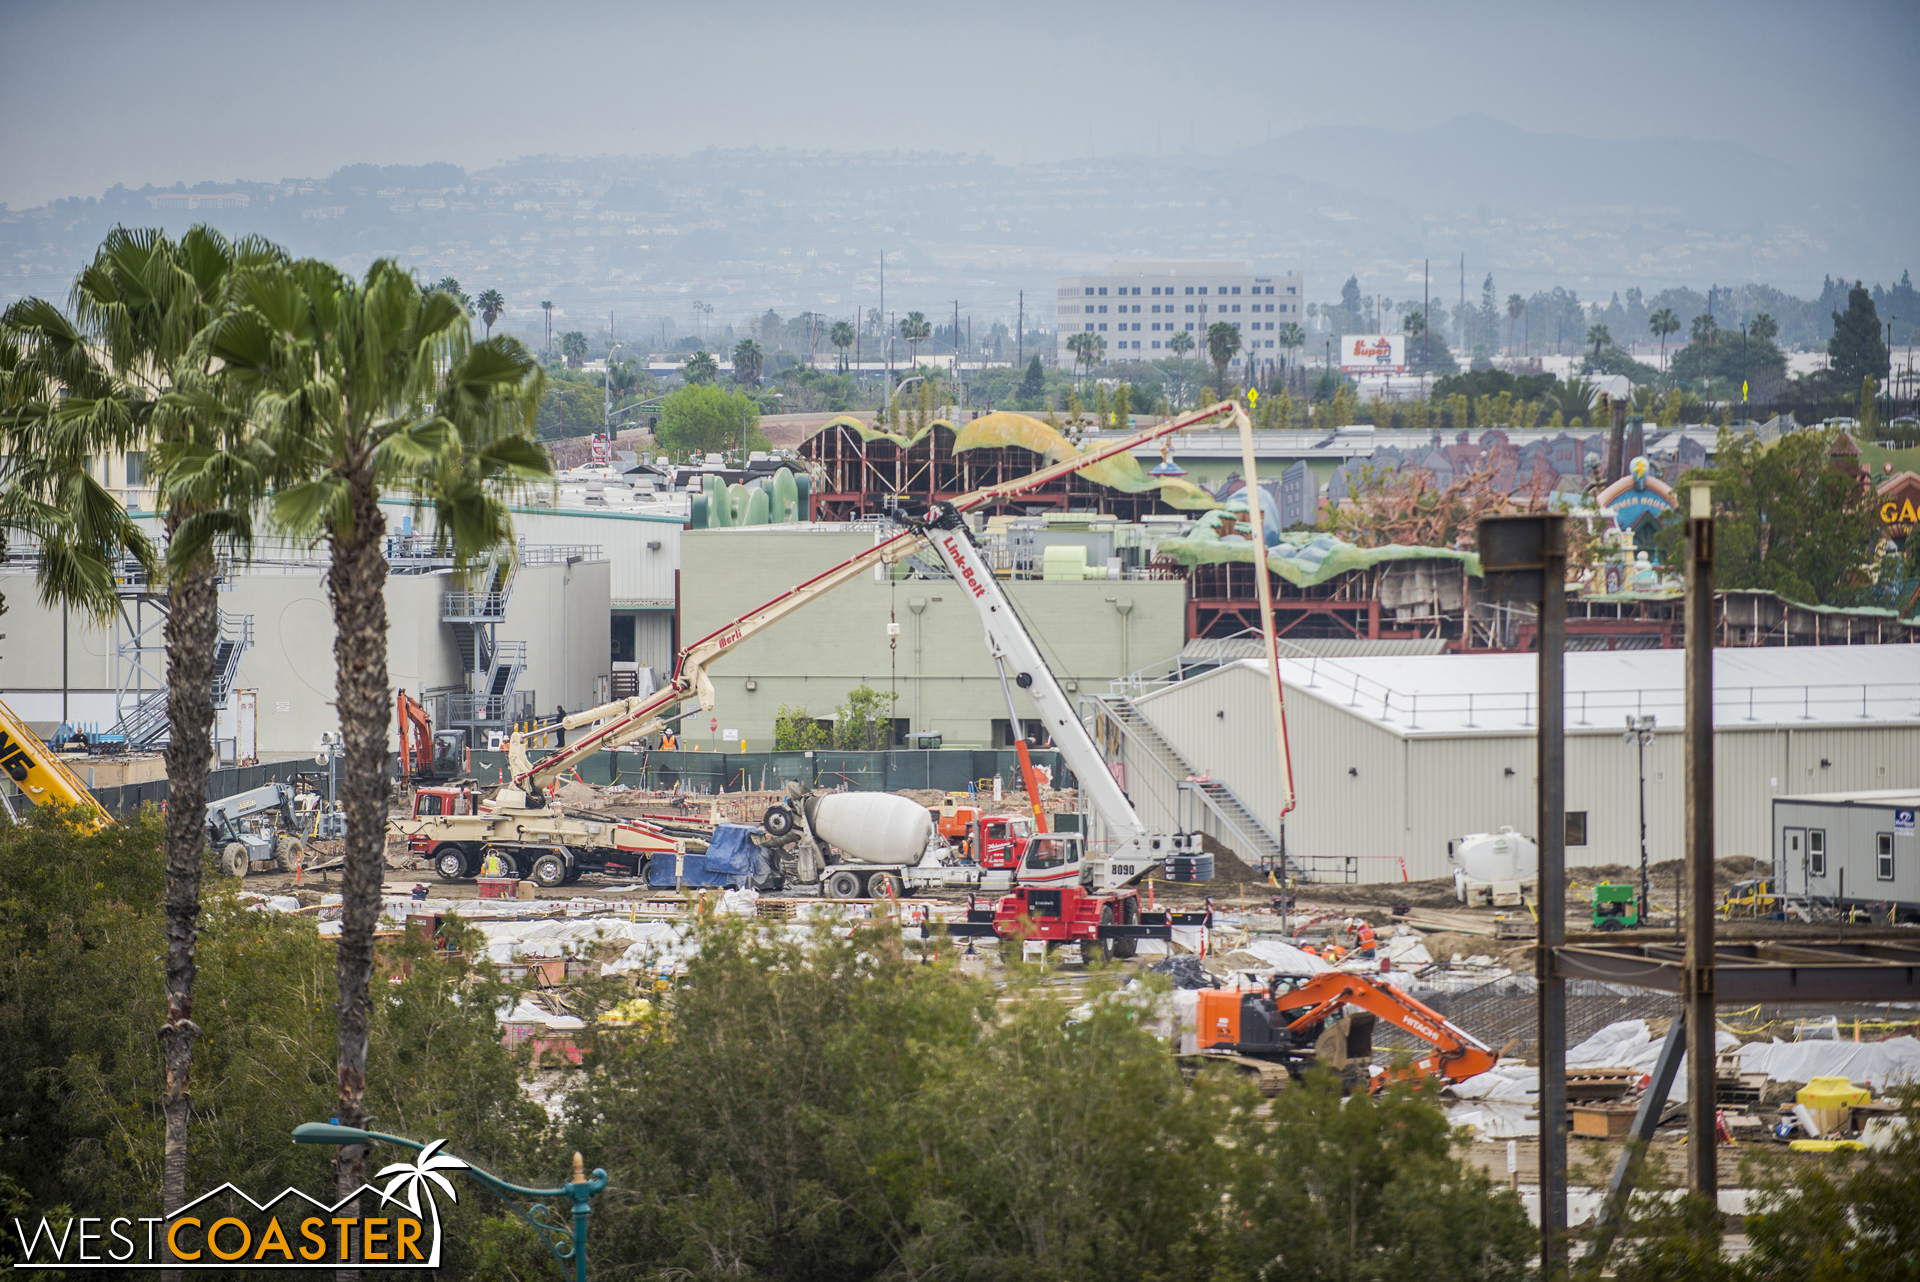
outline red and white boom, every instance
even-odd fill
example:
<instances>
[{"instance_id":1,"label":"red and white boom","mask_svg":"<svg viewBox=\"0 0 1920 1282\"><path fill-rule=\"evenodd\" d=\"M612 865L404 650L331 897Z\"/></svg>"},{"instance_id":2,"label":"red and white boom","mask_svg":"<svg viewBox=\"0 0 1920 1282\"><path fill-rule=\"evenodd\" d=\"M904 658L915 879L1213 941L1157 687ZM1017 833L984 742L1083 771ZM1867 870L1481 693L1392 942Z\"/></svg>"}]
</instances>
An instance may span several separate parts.
<instances>
[{"instance_id":1,"label":"red and white boom","mask_svg":"<svg viewBox=\"0 0 1920 1282\"><path fill-rule=\"evenodd\" d=\"M924 535L908 528L795 587L682 649L673 679L652 695L618 700L572 714L561 723L568 729L591 728L536 764L528 758L527 731L515 730L508 743L508 757L514 785L524 789L545 787L594 752L616 748L660 731L679 704L696 698L704 711L715 708L715 691L705 669L740 644L877 564L894 562L913 551ZM1096 462L1130 452L1141 445L1182 430L1231 426L1248 427L1245 411L1232 402L1219 402L1049 465L1016 480L975 490L950 501L956 516L1032 490ZM1130 812L1103 763L1092 770L1068 758L1083 787L1103 780Z\"/></svg>"}]
</instances>

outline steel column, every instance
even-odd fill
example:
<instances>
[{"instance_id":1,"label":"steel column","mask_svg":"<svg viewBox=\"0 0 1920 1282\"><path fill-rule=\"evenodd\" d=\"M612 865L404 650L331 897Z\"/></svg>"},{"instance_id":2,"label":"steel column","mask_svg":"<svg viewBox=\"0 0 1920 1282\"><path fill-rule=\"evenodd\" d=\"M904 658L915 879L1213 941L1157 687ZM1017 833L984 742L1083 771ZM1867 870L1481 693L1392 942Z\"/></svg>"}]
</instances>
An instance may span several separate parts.
<instances>
[{"instance_id":1,"label":"steel column","mask_svg":"<svg viewBox=\"0 0 1920 1282\"><path fill-rule=\"evenodd\" d=\"M1556 951L1566 943L1564 682L1566 541L1565 518L1555 515L1544 522L1538 665L1539 723L1537 741L1538 936L1535 960L1539 1013L1542 1277L1549 1280L1562 1275L1567 1229L1567 1190L1566 1005L1564 981L1556 965Z\"/></svg>"},{"instance_id":2,"label":"steel column","mask_svg":"<svg viewBox=\"0 0 1920 1282\"><path fill-rule=\"evenodd\" d=\"M1713 585L1714 527L1704 487L1694 487L1689 496L1693 511L1686 523L1685 614L1685 726L1686 768L1685 861L1690 900L1686 911L1685 984L1683 998L1687 1024L1688 1136L1689 1189L1694 1195L1713 1200L1717 1197L1714 924L1713 648Z\"/></svg>"}]
</instances>

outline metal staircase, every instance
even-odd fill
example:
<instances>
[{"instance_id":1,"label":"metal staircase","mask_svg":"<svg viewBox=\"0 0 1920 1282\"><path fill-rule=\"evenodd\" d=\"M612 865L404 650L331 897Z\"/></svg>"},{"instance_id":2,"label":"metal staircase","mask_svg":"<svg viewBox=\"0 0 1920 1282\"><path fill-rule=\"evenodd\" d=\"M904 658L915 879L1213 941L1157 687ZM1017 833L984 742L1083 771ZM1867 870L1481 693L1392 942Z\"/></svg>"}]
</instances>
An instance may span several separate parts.
<instances>
[{"instance_id":1,"label":"metal staircase","mask_svg":"<svg viewBox=\"0 0 1920 1282\"><path fill-rule=\"evenodd\" d=\"M481 590L443 593L441 615L443 623L453 628L468 690L448 697L448 723L473 729L500 728L531 715L531 694L521 695L516 686L526 667L526 642L520 641L500 642L496 628L504 618L512 590L514 571L512 564L498 564L487 571Z\"/></svg>"},{"instance_id":2,"label":"metal staircase","mask_svg":"<svg viewBox=\"0 0 1920 1282\"><path fill-rule=\"evenodd\" d=\"M1092 698L1097 714L1139 749L1145 759L1157 768L1177 789L1198 798L1224 829L1236 852L1251 865L1277 867L1286 862L1291 877L1305 879L1298 863L1287 857L1280 842L1224 783L1202 777L1165 739L1125 694L1111 694Z\"/></svg>"},{"instance_id":3,"label":"metal staircase","mask_svg":"<svg viewBox=\"0 0 1920 1282\"><path fill-rule=\"evenodd\" d=\"M127 674L154 675L144 670L141 662L152 649L151 638L165 629L158 623L137 628L131 643L121 644L122 672L116 687L121 715L102 740L133 750L158 750L170 743L171 731L165 686L149 691L142 690L137 683L129 690ZM225 708L238 676L242 655L254 644L254 621L252 615L234 615L221 610L211 682L214 708ZM155 610L157 618L164 619L167 605L164 595L140 593L140 604Z\"/></svg>"}]
</instances>

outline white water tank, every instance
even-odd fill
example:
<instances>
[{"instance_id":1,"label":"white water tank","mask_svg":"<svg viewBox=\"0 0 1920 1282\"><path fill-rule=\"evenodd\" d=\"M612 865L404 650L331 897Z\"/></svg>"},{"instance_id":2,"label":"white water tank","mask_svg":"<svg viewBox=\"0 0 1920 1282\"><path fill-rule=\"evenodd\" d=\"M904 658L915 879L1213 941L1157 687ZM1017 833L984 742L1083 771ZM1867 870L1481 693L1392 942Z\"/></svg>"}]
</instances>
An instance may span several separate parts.
<instances>
[{"instance_id":1,"label":"white water tank","mask_svg":"<svg viewBox=\"0 0 1920 1282\"><path fill-rule=\"evenodd\" d=\"M1533 840L1517 833L1510 827L1502 827L1498 832L1470 834L1452 843L1451 858L1459 870L1471 881L1482 883L1530 881L1536 877L1538 864L1537 847Z\"/></svg>"},{"instance_id":2,"label":"white water tank","mask_svg":"<svg viewBox=\"0 0 1920 1282\"><path fill-rule=\"evenodd\" d=\"M817 837L837 849L846 861L873 864L913 864L919 861L933 834L933 820L926 806L891 793L867 792L829 793L814 800L811 821Z\"/></svg>"}]
</instances>

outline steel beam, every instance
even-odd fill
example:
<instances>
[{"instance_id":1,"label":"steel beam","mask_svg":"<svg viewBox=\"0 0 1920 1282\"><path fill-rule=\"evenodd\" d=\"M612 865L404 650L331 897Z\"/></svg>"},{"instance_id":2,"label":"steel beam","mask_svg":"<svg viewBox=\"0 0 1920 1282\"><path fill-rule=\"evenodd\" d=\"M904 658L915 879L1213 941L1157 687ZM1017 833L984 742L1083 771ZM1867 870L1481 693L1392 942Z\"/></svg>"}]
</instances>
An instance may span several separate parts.
<instances>
[{"instance_id":1,"label":"steel beam","mask_svg":"<svg viewBox=\"0 0 1920 1282\"><path fill-rule=\"evenodd\" d=\"M1689 493L1691 511L1686 524L1685 629L1685 862L1689 896L1686 912L1685 984L1682 995L1687 1019L1688 1063L1688 1164L1690 1192L1711 1202L1717 1198L1714 901L1713 585L1714 529L1707 489L1695 486Z\"/></svg>"},{"instance_id":2,"label":"steel beam","mask_svg":"<svg viewBox=\"0 0 1920 1282\"><path fill-rule=\"evenodd\" d=\"M1835 944L1799 942L1788 946L1764 944L1719 945L1714 949L1715 995L1719 1003L1740 1006L1762 1003L1845 1001L1867 1003L1920 1001L1920 949L1883 942ZM1687 993L1688 975L1686 955L1672 945L1580 944L1566 946L1556 952L1555 967L1563 977L1593 979L1679 995Z\"/></svg>"},{"instance_id":3,"label":"steel beam","mask_svg":"<svg viewBox=\"0 0 1920 1282\"><path fill-rule=\"evenodd\" d=\"M1673 1020L1651 1075L1651 1080L1640 1101L1625 1147L1617 1160L1598 1221L1592 1249L1583 1264L1596 1272L1603 1264L1625 1213L1632 1191L1631 1177L1634 1158L1645 1153L1658 1126L1684 1053L1686 1022L1683 1012Z\"/></svg>"}]
</instances>

